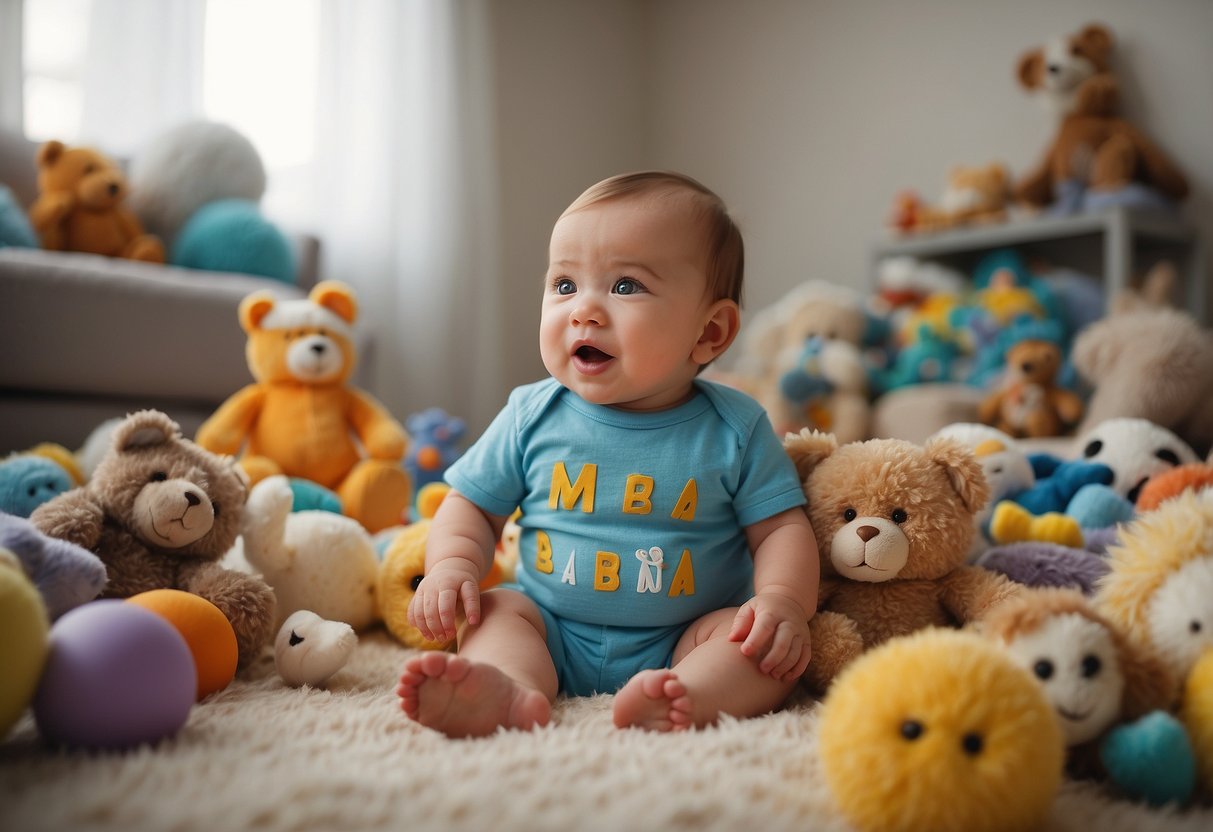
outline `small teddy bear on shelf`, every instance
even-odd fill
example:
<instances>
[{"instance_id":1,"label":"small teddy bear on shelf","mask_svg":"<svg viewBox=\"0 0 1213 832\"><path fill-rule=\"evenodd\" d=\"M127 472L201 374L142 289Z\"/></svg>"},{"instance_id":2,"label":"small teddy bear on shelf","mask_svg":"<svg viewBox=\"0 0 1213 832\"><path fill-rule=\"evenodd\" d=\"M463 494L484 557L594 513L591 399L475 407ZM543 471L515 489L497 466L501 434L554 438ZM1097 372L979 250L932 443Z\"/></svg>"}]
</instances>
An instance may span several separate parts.
<instances>
[{"instance_id":1,"label":"small teddy bear on shelf","mask_svg":"<svg viewBox=\"0 0 1213 832\"><path fill-rule=\"evenodd\" d=\"M159 239L144 232L133 212L124 203L128 189L126 178L116 165L102 154L90 148L68 147L58 141L47 141L37 152L39 196L30 209L30 218L45 250L74 251L160 263L165 261L164 248Z\"/></svg>"},{"instance_id":2,"label":"small teddy bear on shelf","mask_svg":"<svg viewBox=\"0 0 1213 832\"><path fill-rule=\"evenodd\" d=\"M1059 436L1081 419L1083 408L1082 400L1075 394L1057 386L1055 380L1063 358L1058 344L1046 340L1027 338L1013 345L1006 354L1006 378L1002 387L982 401L978 413L980 420L1016 438Z\"/></svg>"}]
</instances>

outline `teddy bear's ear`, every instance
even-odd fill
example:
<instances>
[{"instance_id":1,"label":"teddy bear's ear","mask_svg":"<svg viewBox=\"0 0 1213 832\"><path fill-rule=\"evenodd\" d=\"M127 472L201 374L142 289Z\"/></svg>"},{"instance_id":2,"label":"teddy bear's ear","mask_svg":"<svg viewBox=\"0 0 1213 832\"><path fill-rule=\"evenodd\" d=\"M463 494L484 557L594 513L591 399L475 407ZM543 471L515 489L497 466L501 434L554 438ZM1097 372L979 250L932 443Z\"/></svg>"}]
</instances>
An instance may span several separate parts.
<instances>
[{"instance_id":1,"label":"teddy bear's ear","mask_svg":"<svg viewBox=\"0 0 1213 832\"><path fill-rule=\"evenodd\" d=\"M328 309L351 325L357 316L357 304L352 291L349 286L338 281L323 281L315 286L309 294L309 300L320 306Z\"/></svg>"},{"instance_id":2,"label":"teddy bear's ear","mask_svg":"<svg viewBox=\"0 0 1213 832\"><path fill-rule=\"evenodd\" d=\"M161 445L180 438L180 427L162 412L151 410L142 410L131 415L115 429L112 439L112 446L115 451L122 452L135 449Z\"/></svg>"},{"instance_id":3,"label":"teddy bear's ear","mask_svg":"<svg viewBox=\"0 0 1213 832\"><path fill-rule=\"evenodd\" d=\"M1028 90L1036 89L1042 83L1044 68L1044 56L1041 50L1037 49L1028 52L1021 56L1017 65L1017 77L1021 86Z\"/></svg>"},{"instance_id":4,"label":"teddy bear's ear","mask_svg":"<svg viewBox=\"0 0 1213 832\"><path fill-rule=\"evenodd\" d=\"M60 156L65 149L65 145L61 141L51 140L43 144L37 152L36 159L36 164L40 167L45 167L54 163Z\"/></svg>"},{"instance_id":5,"label":"teddy bear's ear","mask_svg":"<svg viewBox=\"0 0 1213 832\"><path fill-rule=\"evenodd\" d=\"M251 294L241 301L238 312L238 316L241 326L245 332L250 334L259 328L262 320L275 307L275 298L269 291L259 291Z\"/></svg>"},{"instance_id":6,"label":"teddy bear's ear","mask_svg":"<svg viewBox=\"0 0 1213 832\"><path fill-rule=\"evenodd\" d=\"M925 446L926 455L934 462L944 468L945 472L952 487L968 510L976 512L984 507L989 497L989 488L982 470L971 451L958 441L944 437L928 441Z\"/></svg>"},{"instance_id":7,"label":"teddy bear's ear","mask_svg":"<svg viewBox=\"0 0 1213 832\"><path fill-rule=\"evenodd\" d=\"M1090 24L1079 33L1078 38L1084 50L1088 54L1100 65L1105 65L1113 44L1113 39L1109 30L1100 24Z\"/></svg>"},{"instance_id":8,"label":"teddy bear's ear","mask_svg":"<svg viewBox=\"0 0 1213 832\"><path fill-rule=\"evenodd\" d=\"M784 441L784 448L795 465L798 475L802 482L806 480L819 463L831 455L839 446L833 434L825 433L804 427L799 434L788 433Z\"/></svg>"}]
</instances>

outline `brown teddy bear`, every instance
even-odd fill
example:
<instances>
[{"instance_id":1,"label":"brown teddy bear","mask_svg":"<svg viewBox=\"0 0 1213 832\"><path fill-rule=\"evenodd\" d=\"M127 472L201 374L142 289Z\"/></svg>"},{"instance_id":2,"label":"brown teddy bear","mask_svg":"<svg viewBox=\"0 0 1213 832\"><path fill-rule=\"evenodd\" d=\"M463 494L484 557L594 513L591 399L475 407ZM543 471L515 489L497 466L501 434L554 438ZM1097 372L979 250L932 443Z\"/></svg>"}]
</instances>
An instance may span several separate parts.
<instances>
[{"instance_id":1,"label":"brown teddy bear","mask_svg":"<svg viewBox=\"0 0 1213 832\"><path fill-rule=\"evenodd\" d=\"M1006 376L1002 387L982 401L978 410L979 420L1015 438L1060 436L1080 421L1083 410L1082 400L1076 394L1056 386L1055 381L1062 359L1060 347L1051 341L1030 338L1019 341L1006 352Z\"/></svg>"},{"instance_id":2,"label":"brown teddy bear","mask_svg":"<svg viewBox=\"0 0 1213 832\"><path fill-rule=\"evenodd\" d=\"M372 533L400 524L413 494L411 481L401 464L409 439L403 427L371 396L346 384L357 360L352 329L358 310L351 288L337 281L324 281L313 288L307 299L278 301L269 292L256 292L243 299L237 315L248 337L246 356L256 382L235 393L199 428L196 441L206 449L220 454L235 454L244 446L243 466L253 485L269 476L281 474L306 479L336 491L345 511Z\"/></svg>"},{"instance_id":3,"label":"brown teddy bear","mask_svg":"<svg viewBox=\"0 0 1213 832\"><path fill-rule=\"evenodd\" d=\"M1107 28L1093 23L1077 33L1023 54L1017 64L1018 81L1026 90L1042 96L1061 116L1059 127L1040 164L1017 183L1013 192L1018 201L1038 208L1052 204L1058 197L1058 190L1064 183L1074 182L1103 193L1120 189L1133 182L1145 183L1174 200L1184 199L1189 189L1185 177L1160 148L1118 115L1118 86L1107 65L1114 39Z\"/></svg>"},{"instance_id":4,"label":"brown teddy bear","mask_svg":"<svg viewBox=\"0 0 1213 832\"><path fill-rule=\"evenodd\" d=\"M888 639L931 626L959 626L979 618L998 603L1015 595L1018 589L1003 576L964 563L974 534L973 517L988 500L988 488L981 467L967 448L953 439L934 439L921 446L901 440L876 439L839 446L832 435L807 431L788 438L784 445L800 473L821 558L822 576L817 613L810 623L814 656L803 680L809 688L822 693L841 669L859 654Z\"/></svg>"},{"instance_id":5,"label":"brown teddy bear","mask_svg":"<svg viewBox=\"0 0 1213 832\"><path fill-rule=\"evenodd\" d=\"M165 261L164 248L159 239L145 233L134 214L124 203L128 189L126 179L115 164L95 150L79 147L70 148L58 141L48 141L37 152L39 195L29 210L31 222L40 237L43 249L82 252L160 263Z\"/></svg>"},{"instance_id":6,"label":"brown teddy bear","mask_svg":"<svg viewBox=\"0 0 1213 832\"><path fill-rule=\"evenodd\" d=\"M938 205L929 205L902 195L898 226L903 231L933 232L966 225L1002 222L1007 218L1007 207L1010 200L1010 179L1004 166L996 162L982 167L956 166L949 173L947 186Z\"/></svg>"},{"instance_id":7,"label":"brown teddy bear","mask_svg":"<svg viewBox=\"0 0 1213 832\"><path fill-rule=\"evenodd\" d=\"M217 563L237 540L247 493L245 481L234 461L216 456L182 437L178 425L163 413L147 409L127 417L113 432L111 447L86 485L69 491L38 507L29 520L45 534L73 542L97 554L106 566L108 580L103 597L125 598L149 590L168 588L194 593L212 602L225 614L235 631L240 665L249 664L271 640L275 611L274 594L261 578L228 570Z\"/></svg>"}]
</instances>

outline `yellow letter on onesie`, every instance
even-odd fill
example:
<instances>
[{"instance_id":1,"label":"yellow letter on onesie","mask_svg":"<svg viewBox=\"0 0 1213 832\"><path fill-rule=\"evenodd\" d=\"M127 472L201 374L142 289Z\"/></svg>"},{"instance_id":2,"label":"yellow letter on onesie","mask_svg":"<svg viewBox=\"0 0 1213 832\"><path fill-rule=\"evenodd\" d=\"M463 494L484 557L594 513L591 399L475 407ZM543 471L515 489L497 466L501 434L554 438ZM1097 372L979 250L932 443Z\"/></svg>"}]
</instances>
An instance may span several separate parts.
<instances>
[{"instance_id":1,"label":"yellow letter on onesie","mask_svg":"<svg viewBox=\"0 0 1213 832\"><path fill-rule=\"evenodd\" d=\"M549 499L549 508L555 510L559 501L564 510L572 510L578 499L582 498L582 512L591 514L594 509L597 464L589 463L583 465L575 484L571 483L563 461L559 461L554 464Z\"/></svg>"},{"instance_id":2,"label":"yellow letter on onesie","mask_svg":"<svg viewBox=\"0 0 1213 832\"><path fill-rule=\"evenodd\" d=\"M619 572L621 560L618 554L599 550L596 555L594 587L595 591L616 591L620 585Z\"/></svg>"},{"instance_id":3,"label":"yellow letter on onesie","mask_svg":"<svg viewBox=\"0 0 1213 832\"><path fill-rule=\"evenodd\" d=\"M622 510L626 514L635 514L646 515L650 513L652 509L651 497L654 489L654 480L650 477L639 474L630 474L627 479Z\"/></svg>"}]
</instances>

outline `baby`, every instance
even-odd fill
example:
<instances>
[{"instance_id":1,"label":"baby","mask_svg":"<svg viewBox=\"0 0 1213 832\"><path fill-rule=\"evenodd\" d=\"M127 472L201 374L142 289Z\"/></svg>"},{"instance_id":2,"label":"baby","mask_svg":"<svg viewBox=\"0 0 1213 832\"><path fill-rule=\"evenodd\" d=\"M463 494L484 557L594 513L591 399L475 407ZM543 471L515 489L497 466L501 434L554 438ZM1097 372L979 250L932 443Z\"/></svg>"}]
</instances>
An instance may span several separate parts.
<instances>
[{"instance_id":1,"label":"baby","mask_svg":"<svg viewBox=\"0 0 1213 832\"><path fill-rule=\"evenodd\" d=\"M460 605L467 623L458 629L458 655L429 651L406 660L397 692L408 717L453 737L486 735L501 727L528 729L548 723L556 694L615 693L613 723L666 732L711 724L721 715L754 716L779 708L807 666L811 652L808 622L815 609L819 575L818 553L796 472L759 405L737 391L696 378L699 372L728 348L738 333L744 256L741 235L718 196L688 177L661 171L616 176L591 187L566 210L553 228L541 313L539 351L552 378L516 389L488 430L445 475L452 488L433 520L427 547L426 573L408 610L409 621L428 639L454 639ZM520 506L521 552L517 587L478 592L504 524Z\"/></svg>"}]
</instances>

